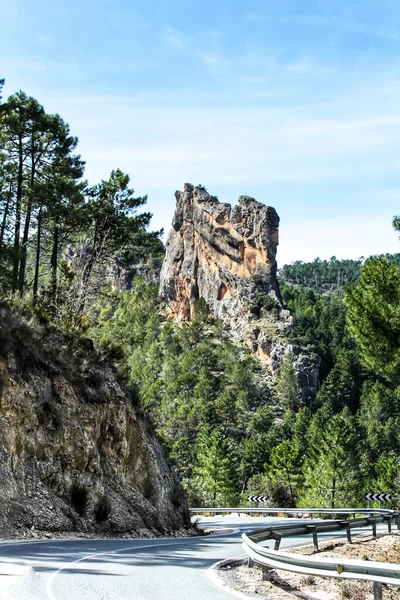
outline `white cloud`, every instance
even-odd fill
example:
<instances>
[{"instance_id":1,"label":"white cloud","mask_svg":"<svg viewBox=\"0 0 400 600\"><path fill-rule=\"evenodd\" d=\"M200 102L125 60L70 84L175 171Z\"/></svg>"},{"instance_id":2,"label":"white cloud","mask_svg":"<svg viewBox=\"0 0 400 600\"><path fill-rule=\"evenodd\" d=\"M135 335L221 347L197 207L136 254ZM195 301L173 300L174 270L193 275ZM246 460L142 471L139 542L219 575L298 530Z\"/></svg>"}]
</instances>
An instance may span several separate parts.
<instances>
[{"instance_id":1,"label":"white cloud","mask_svg":"<svg viewBox=\"0 0 400 600\"><path fill-rule=\"evenodd\" d=\"M239 83L245 79L251 78L253 82L262 84L281 90L283 84L289 81L293 86L299 82L303 83L306 76L310 80L319 80L324 77L335 75L333 68L326 64L317 61L311 56L303 54L289 60L284 58L284 51L282 47L264 45L249 43L245 49L235 53L226 53L217 46L203 51L195 52L195 56L199 59L212 75L217 75L230 82L230 85ZM292 86L291 93L295 90Z\"/></svg>"},{"instance_id":2,"label":"white cloud","mask_svg":"<svg viewBox=\"0 0 400 600\"><path fill-rule=\"evenodd\" d=\"M301 103L297 98L299 72L315 69L312 60L301 64L300 60L287 66L278 83L270 88L268 76L259 76L251 83L252 72L248 69L248 85L239 89L236 103L230 102L232 89L214 98L209 88L203 90L173 90L170 96L157 94L127 97L86 95L45 98L42 93L37 95L48 111L58 111L71 126L71 131L80 137L79 151L87 161L87 176L92 183L108 176L112 168L118 167L130 174L137 194L149 194L149 208L155 215L151 226L169 228L174 208L174 191L186 181L204 185L221 200L233 203L240 194L247 193L275 206L282 215L281 244L278 256L280 264L296 259L311 260L317 256L355 256L397 250L397 237L390 227L391 217L397 212L400 193L400 90L395 71L388 74L368 73L365 78L360 77L351 85L338 87L331 99L309 98L309 103ZM210 51L201 55L208 68L223 73L224 67L233 68L234 61L224 64L225 56ZM257 55L247 54L239 65L236 82L244 76L246 61L257 63ZM320 200L319 216L310 220L302 217L301 206L308 217ZM377 214L376 219L362 213L366 205ZM270 60L271 69L277 77L277 58ZM340 219L333 221L330 216L340 211ZM323 68L316 65L315 70L323 76ZM377 204L384 202L385 215ZM338 189L336 198L331 188Z\"/></svg>"},{"instance_id":3,"label":"white cloud","mask_svg":"<svg viewBox=\"0 0 400 600\"><path fill-rule=\"evenodd\" d=\"M49 70L49 64L42 60L36 59L32 59L28 57L21 57L19 58L13 58L8 61L8 67L14 71L14 72L19 71L29 72L32 71L41 71L43 72ZM9 78L7 78L7 84L9 84Z\"/></svg>"},{"instance_id":4,"label":"white cloud","mask_svg":"<svg viewBox=\"0 0 400 600\"><path fill-rule=\"evenodd\" d=\"M161 106L146 106L134 99L85 97L80 99L58 100L49 108L60 112L80 138L80 152L89 159L87 169L89 177L95 180L117 165L152 185L159 187L177 185L186 180L205 183L211 186L242 186L279 184L283 186L288 183L349 182L396 175L399 170L398 148L400 137L400 114L381 116L376 108L369 117L360 118L350 114L327 118L305 114L293 114L289 108L250 110L246 107L234 109L214 109L201 106L168 108Z\"/></svg>"},{"instance_id":5,"label":"white cloud","mask_svg":"<svg viewBox=\"0 0 400 600\"><path fill-rule=\"evenodd\" d=\"M171 27L167 27L164 32L164 39L168 45L177 50L182 51L185 46L185 42L183 37L177 29Z\"/></svg>"}]
</instances>

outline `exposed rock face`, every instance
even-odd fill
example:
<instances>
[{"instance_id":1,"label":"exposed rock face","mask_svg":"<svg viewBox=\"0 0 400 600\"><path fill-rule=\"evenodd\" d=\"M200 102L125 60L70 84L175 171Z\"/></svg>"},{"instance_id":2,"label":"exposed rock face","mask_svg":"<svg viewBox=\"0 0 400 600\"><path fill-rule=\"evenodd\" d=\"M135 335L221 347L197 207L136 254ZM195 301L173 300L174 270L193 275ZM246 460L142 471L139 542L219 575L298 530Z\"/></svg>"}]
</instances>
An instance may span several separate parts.
<instances>
[{"instance_id":1,"label":"exposed rock face","mask_svg":"<svg viewBox=\"0 0 400 600\"><path fill-rule=\"evenodd\" d=\"M266 206L247 196L240 196L236 207L221 203L202 188L186 184L183 192L176 192L177 205L166 249L166 254L161 273L160 292L170 308L172 315L181 320L190 320L193 314L196 301L201 297L205 299L213 316L227 321L236 335L249 343L253 350L261 359L269 362L274 366L271 351L271 336L265 335L260 325L261 317L269 318L271 308L275 308L275 313L283 312L276 276L276 253L278 242L279 218L274 208ZM271 334L275 332L276 318L267 326ZM287 326L290 318L287 313L280 324Z\"/></svg>"},{"instance_id":2,"label":"exposed rock face","mask_svg":"<svg viewBox=\"0 0 400 600\"><path fill-rule=\"evenodd\" d=\"M186 502L179 480L168 463L156 438L113 369L108 364L91 362L92 348L81 346L51 331L41 338L43 332L30 330L13 317L5 306L0 311L0 527L3 535L31 530L95 532L101 534L157 535L181 530L189 524Z\"/></svg>"},{"instance_id":3,"label":"exposed rock face","mask_svg":"<svg viewBox=\"0 0 400 600\"><path fill-rule=\"evenodd\" d=\"M177 204L167 245L166 255L161 274L161 294L167 301L174 315L179 319L191 320L195 303L201 296L205 299L212 313L217 317L227 308L229 312L249 313L249 306L257 301L256 294L272 292L277 298L278 290L276 278L276 250L278 243L278 233L279 217L274 209L263 205L248 196L240 196L238 206L220 203L202 188L185 184L184 192L176 192Z\"/></svg>"},{"instance_id":4,"label":"exposed rock face","mask_svg":"<svg viewBox=\"0 0 400 600\"><path fill-rule=\"evenodd\" d=\"M196 301L201 297L206 301L212 315L227 322L236 338L246 341L259 358L270 365L273 373L277 373L284 354L295 349L283 339L292 327L292 317L282 306L276 274L277 268L276 259L279 218L274 208L266 206L247 196L240 196L236 207L221 203L203 188L185 184L183 192L176 191L176 208L166 248L166 255L161 272L160 293L165 300L172 316L179 320L188 320L192 318ZM315 361L303 354L296 359L300 366L299 374L305 396L312 394L317 384L317 371Z\"/></svg>"}]
</instances>

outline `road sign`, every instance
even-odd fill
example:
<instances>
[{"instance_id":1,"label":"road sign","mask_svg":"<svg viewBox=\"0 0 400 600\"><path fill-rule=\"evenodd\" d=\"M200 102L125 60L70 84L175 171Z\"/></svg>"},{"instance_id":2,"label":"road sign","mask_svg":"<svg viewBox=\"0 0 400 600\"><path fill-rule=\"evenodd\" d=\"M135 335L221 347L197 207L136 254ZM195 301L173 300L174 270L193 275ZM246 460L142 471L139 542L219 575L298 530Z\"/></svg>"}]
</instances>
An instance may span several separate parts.
<instances>
[{"instance_id":1,"label":"road sign","mask_svg":"<svg viewBox=\"0 0 400 600\"><path fill-rule=\"evenodd\" d=\"M248 499L250 502L254 502L259 503L268 501L268 497L264 496L257 496L253 495L255 496L249 496Z\"/></svg>"},{"instance_id":2,"label":"road sign","mask_svg":"<svg viewBox=\"0 0 400 600\"><path fill-rule=\"evenodd\" d=\"M367 501L390 501L391 499L391 494L379 493L366 493L365 497Z\"/></svg>"}]
</instances>

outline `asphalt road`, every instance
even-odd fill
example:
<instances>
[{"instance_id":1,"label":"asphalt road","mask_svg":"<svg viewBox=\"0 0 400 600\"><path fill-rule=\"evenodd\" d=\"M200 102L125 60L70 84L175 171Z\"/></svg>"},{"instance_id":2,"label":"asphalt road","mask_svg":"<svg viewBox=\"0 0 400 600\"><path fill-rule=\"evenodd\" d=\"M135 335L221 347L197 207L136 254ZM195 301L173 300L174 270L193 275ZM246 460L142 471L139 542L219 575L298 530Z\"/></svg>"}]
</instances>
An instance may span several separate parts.
<instances>
[{"instance_id":1,"label":"asphalt road","mask_svg":"<svg viewBox=\"0 0 400 600\"><path fill-rule=\"evenodd\" d=\"M241 532L287 520L283 519L229 516L201 518L202 525L215 529L222 528L219 534L203 537L171 539L131 540L65 540L0 544L0 600L204 600L232 600L232 594L215 586L207 576L207 568L223 559L243 554L240 539ZM281 547L303 544L310 541L310 536L284 539ZM226 533L225 528L233 530Z\"/></svg>"}]
</instances>

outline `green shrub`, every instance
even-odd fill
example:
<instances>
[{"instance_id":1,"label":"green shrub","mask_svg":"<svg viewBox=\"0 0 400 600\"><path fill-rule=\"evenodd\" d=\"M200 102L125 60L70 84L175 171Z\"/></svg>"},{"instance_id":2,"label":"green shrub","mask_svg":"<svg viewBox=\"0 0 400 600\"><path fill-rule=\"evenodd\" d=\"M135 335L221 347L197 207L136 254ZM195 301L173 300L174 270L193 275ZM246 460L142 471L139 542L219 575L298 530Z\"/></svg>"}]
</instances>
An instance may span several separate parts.
<instances>
[{"instance_id":1,"label":"green shrub","mask_svg":"<svg viewBox=\"0 0 400 600\"><path fill-rule=\"evenodd\" d=\"M279 310L279 304L277 300L272 296L268 294L267 294L260 296L261 303L263 308L268 311L274 311L274 315L275 313L276 315Z\"/></svg>"}]
</instances>

